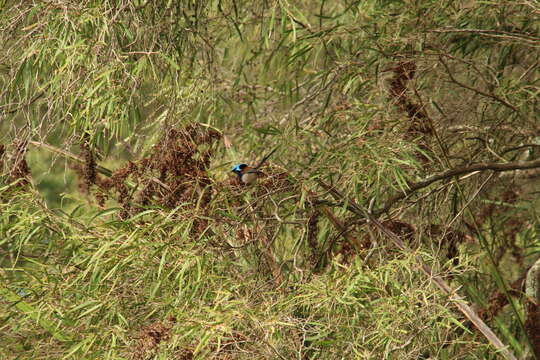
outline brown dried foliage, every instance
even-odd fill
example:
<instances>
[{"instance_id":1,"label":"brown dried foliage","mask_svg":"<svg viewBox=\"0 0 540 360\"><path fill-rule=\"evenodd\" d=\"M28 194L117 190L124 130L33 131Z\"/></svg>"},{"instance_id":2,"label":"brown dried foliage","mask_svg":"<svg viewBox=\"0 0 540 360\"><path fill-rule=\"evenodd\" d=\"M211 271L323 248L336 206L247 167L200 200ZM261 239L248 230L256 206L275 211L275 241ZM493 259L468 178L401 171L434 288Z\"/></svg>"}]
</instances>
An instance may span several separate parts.
<instances>
[{"instance_id":1,"label":"brown dried foliage","mask_svg":"<svg viewBox=\"0 0 540 360\"><path fill-rule=\"evenodd\" d=\"M409 244L409 245L413 242L416 231L414 227L410 224L401 221L388 219L382 222L381 224L397 235L403 240ZM361 245L363 249L367 249L373 247L373 242L371 233L366 233L362 238ZM367 227L368 226L372 226L373 230L379 230L373 223L368 223Z\"/></svg>"},{"instance_id":2,"label":"brown dried foliage","mask_svg":"<svg viewBox=\"0 0 540 360\"><path fill-rule=\"evenodd\" d=\"M109 193L114 189L114 196L122 206L123 210L121 214L122 219L141 211L143 206L151 204L158 204L166 208L173 208L185 203L193 204L193 201L198 201L200 207L204 209L211 199L211 193L210 188L212 183L206 171L209 165L213 151L211 145L222 136L217 131L196 125L188 125L181 130L171 129L166 132L159 143L155 145L150 156L135 162L129 162L123 167L115 171L110 179L97 178L95 182L103 193ZM134 190L129 188L127 184L128 180L136 185ZM200 230L205 228L206 224L197 224L196 228ZM98 200L102 204L106 195L101 194Z\"/></svg>"},{"instance_id":3,"label":"brown dried foliage","mask_svg":"<svg viewBox=\"0 0 540 360\"><path fill-rule=\"evenodd\" d=\"M194 125L190 125L180 131L172 129L167 132L161 142L155 146L153 153L147 161L141 164L148 166L140 171L150 171L158 173L157 179L168 185L171 190L159 198L163 206L174 207L185 201L192 199L198 189L210 185L211 181L208 176L206 170L209 166L213 151L210 146L205 150L198 149L202 145L210 145L221 137L219 133L213 130ZM210 199L210 193L206 192L202 200L206 204Z\"/></svg>"},{"instance_id":4,"label":"brown dried foliage","mask_svg":"<svg viewBox=\"0 0 540 360\"><path fill-rule=\"evenodd\" d=\"M501 291L495 291L489 298L488 303L488 307L484 309L481 309L478 313L480 317L484 320L488 322L492 320L498 313L505 306L509 303L507 297L505 293ZM519 296L524 285L525 277L526 271L521 277L509 285L508 293L513 296Z\"/></svg>"},{"instance_id":5,"label":"brown dried foliage","mask_svg":"<svg viewBox=\"0 0 540 360\"><path fill-rule=\"evenodd\" d=\"M337 254L341 255L341 261L342 263L347 265L351 264L358 252L349 241L342 241L336 253Z\"/></svg>"},{"instance_id":6,"label":"brown dried foliage","mask_svg":"<svg viewBox=\"0 0 540 360\"><path fill-rule=\"evenodd\" d=\"M82 169L82 174L84 182L83 188L88 194L91 186L96 182L97 171L96 170L96 163L94 155L90 147L89 136L88 134L85 134L82 140L81 147L81 153L84 160L84 165Z\"/></svg>"},{"instance_id":7,"label":"brown dried foliage","mask_svg":"<svg viewBox=\"0 0 540 360\"><path fill-rule=\"evenodd\" d=\"M391 70L394 74L394 75L390 82L390 93L399 109L406 113L408 118L411 120L407 132L413 135L417 134L430 135L432 134L431 120L421 106L412 101L407 92L407 84L414 78L416 71L416 65L413 61L410 60L406 61L400 61Z\"/></svg>"},{"instance_id":8,"label":"brown dried foliage","mask_svg":"<svg viewBox=\"0 0 540 360\"><path fill-rule=\"evenodd\" d=\"M317 209L311 215L308 220L307 225L307 242L314 256L317 256L318 248L317 238L319 231L318 224L319 218L321 214Z\"/></svg>"},{"instance_id":9,"label":"brown dried foliage","mask_svg":"<svg viewBox=\"0 0 540 360\"><path fill-rule=\"evenodd\" d=\"M166 341L170 338L171 329L174 325L175 321L174 317L170 317L165 323L158 321L142 328L136 337L137 341L132 353L132 358L136 360L141 360L151 358L154 353L161 342Z\"/></svg>"},{"instance_id":10,"label":"brown dried foliage","mask_svg":"<svg viewBox=\"0 0 540 360\"><path fill-rule=\"evenodd\" d=\"M243 245L252 242L256 237L253 230L243 226L240 226L236 228L236 237L235 237L238 242Z\"/></svg>"},{"instance_id":11,"label":"brown dried foliage","mask_svg":"<svg viewBox=\"0 0 540 360\"><path fill-rule=\"evenodd\" d=\"M395 220L385 220L382 224L391 231L402 238L406 239L407 241L412 242L413 238L414 238L415 230L413 226L407 223Z\"/></svg>"},{"instance_id":12,"label":"brown dried foliage","mask_svg":"<svg viewBox=\"0 0 540 360\"><path fill-rule=\"evenodd\" d=\"M16 182L18 187L24 187L29 184L29 180L31 176L30 170L26 161L25 157L27 150L27 142L25 141L16 140L11 144L12 152L6 157L6 149L4 145L1 146L0 153L0 159L4 168L6 169L8 176L7 180L9 183Z\"/></svg>"}]
</instances>

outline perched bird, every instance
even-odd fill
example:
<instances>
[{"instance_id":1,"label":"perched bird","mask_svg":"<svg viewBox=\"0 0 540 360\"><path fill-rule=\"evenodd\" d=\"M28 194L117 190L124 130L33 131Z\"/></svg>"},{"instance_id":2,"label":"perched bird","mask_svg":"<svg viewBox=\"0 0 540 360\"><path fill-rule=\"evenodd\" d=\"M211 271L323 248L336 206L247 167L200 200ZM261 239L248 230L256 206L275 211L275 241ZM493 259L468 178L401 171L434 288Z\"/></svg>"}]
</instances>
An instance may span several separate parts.
<instances>
[{"instance_id":1,"label":"perched bird","mask_svg":"<svg viewBox=\"0 0 540 360\"><path fill-rule=\"evenodd\" d=\"M260 173L259 169L265 162L277 149L276 147L260 161L257 166L251 167L244 163L238 164L232 168L232 172L238 175L240 182L247 185L254 183L257 179Z\"/></svg>"}]
</instances>

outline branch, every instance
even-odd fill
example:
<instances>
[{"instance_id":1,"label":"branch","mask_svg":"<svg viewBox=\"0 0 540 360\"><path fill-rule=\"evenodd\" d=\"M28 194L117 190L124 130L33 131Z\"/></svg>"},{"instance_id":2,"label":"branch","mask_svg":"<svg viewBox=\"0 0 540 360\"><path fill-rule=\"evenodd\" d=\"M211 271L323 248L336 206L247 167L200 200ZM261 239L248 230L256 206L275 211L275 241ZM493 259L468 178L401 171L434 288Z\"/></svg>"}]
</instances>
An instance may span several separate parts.
<instances>
[{"instance_id":1,"label":"branch","mask_svg":"<svg viewBox=\"0 0 540 360\"><path fill-rule=\"evenodd\" d=\"M521 170L535 168L540 168L540 158L532 161L521 161L502 163L480 163L469 166L454 168L439 174L433 175L419 182L415 183L409 185L408 189L401 193L396 194L386 201L383 209L374 212L375 215L378 215L389 210L396 202L401 200L418 190L426 187L437 181L479 171L492 170L490 171L500 172L516 170Z\"/></svg>"}]
</instances>

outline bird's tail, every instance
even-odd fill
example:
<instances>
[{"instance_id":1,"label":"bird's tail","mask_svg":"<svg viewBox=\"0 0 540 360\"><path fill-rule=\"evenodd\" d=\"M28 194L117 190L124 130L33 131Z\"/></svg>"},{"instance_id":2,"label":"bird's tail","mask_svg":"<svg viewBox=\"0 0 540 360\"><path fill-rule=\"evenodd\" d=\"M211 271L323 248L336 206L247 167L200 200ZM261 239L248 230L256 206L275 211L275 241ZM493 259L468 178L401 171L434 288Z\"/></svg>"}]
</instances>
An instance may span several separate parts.
<instances>
[{"instance_id":1,"label":"bird's tail","mask_svg":"<svg viewBox=\"0 0 540 360\"><path fill-rule=\"evenodd\" d=\"M268 159L278 148L280 146L276 147L272 150L272 151L262 158L262 159L254 169L255 170L259 169Z\"/></svg>"}]
</instances>

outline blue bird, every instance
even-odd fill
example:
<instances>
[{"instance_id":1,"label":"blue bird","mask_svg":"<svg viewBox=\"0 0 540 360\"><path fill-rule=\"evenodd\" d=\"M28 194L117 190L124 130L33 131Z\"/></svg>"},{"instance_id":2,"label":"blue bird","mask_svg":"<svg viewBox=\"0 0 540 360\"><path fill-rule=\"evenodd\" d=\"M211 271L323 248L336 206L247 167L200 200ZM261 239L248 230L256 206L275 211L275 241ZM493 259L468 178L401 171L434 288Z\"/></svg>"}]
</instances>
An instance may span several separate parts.
<instances>
[{"instance_id":1,"label":"blue bird","mask_svg":"<svg viewBox=\"0 0 540 360\"><path fill-rule=\"evenodd\" d=\"M238 164L233 167L232 170L238 176L241 183L248 185L254 183L258 177L261 172L258 170L265 162L277 149L276 147L260 161L257 166L251 167L244 163Z\"/></svg>"}]
</instances>

